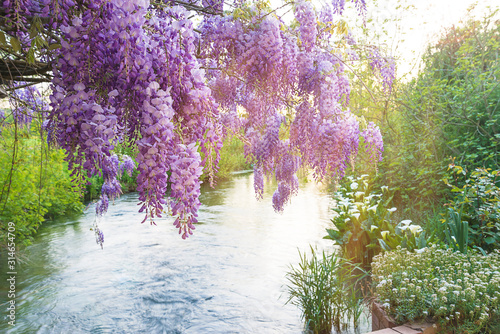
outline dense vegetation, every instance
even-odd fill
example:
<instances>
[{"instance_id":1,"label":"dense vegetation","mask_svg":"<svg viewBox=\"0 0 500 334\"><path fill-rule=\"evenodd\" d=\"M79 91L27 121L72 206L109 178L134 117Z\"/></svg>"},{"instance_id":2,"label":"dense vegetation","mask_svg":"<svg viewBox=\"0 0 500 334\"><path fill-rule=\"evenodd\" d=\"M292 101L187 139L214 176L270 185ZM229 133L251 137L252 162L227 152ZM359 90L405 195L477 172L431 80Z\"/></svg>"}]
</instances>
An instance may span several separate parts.
<instances>
[{"instance_id":1,"label":"dense vegetation","mask_svg":"<svg viewBox=\"0 0 500 334\"><path fill-rule=\"evenodd\" d=\"M40 136L40 124L36 119L28 124L14 124L12 115L6 112L7 117L1 120L0 161L0 212L0 220L6 224L0 224L0 239L3 246L7 236L7 222L14 222L16 226L16 242L18 246L29 244L32 237L41 223L46 219L50 219L73 212L78 212L82 209L81 192L81 185L72 181L67 164L64 160L64 154L62 150L48 149L45 138Z\"/></svg>"},{"instance_id":2,"label":"dense vegetation","mask_svg":"<svg viewBox=\"0 0 500 334\"><path fill-rule=\"evenodd\" d=\"M368 119L378 119L385 139L384 159L379 166L377 175L360 175L368 172L361 164L339 184L334 195L337 203L333 211L332 226L325 237L341 247L339 254L369 269L373 260L373 292L388 313L400 323L429 317L447 329L453 328L456 333L497 333L499 326L498 299L500 227L500 169L499 160L500 136L499 132L500 110L500 21L494 21L495 11L481 21L471 20L462 26L447 29L438 42L429 47L423 58L423 69L408 83L397 82L391 96L385 96L375 89L367 90L373 83L354 81L353 107ZM309 326L313 332L330 333L331 327L311 316ZM313 315L321 312L321 303L311 304L304 300L300 307ZM312 264L322 257L313 253ZM303 290L302 285L295 282L297 291ZM336 273L335 279L341 279L341 273ZM304 276L309 268L303 265Z\"/></svg>"},{"instance_id":3,"label":"dense vegetation","mask_svg":"<svg viewBox=\"0 0 500 334\"><path fill-rule=\"evenodd\" d=\"M500 145L500 87L497 82L500 72L500 26L493 14L482 21L470 21L463 26L447 29L437 43L429 47L423 58L424 67L417 77L407 84L400 87L396 96L388 125L384 126L383 133L387 133L384 159L379 168L378 183L396 190L395 197L396 204L409 214L428 211L441 206L450 196L449 189L442 180L448 176L447 167L452 163L462 166L470 172L477 168L500 169L499 153Z\"/></svg>"}]
</instances>

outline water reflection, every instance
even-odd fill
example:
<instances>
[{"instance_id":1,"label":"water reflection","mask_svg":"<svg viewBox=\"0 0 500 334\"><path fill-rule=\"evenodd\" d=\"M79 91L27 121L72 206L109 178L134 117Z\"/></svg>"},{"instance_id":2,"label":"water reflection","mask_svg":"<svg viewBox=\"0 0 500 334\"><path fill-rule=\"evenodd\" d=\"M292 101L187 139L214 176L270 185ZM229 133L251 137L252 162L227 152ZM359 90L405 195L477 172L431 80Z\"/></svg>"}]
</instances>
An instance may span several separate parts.
<instances>
[{"instance_id":1,"label":"water reflection","mask_svg":"<svg viewBox=\"0 0 500 334\"><path fill-rule=\"evenodd\" d=\"M94 219L92 208L78 219L45 224L29 250L29 261L18 270L17 325L12 333L277 333L301 333L303 328L299 311L294 305L284 305L286 298L284 294L285 275L289 264L298 262L298 249L306 251L311 243L319 248L331 247L331 242L322 239L329 222L330 197L312 183L305 184L283 214L275 214L271 204L272 190L267 191L262 201L255 201L252 174L242 174L218 185L217 189L204 188L201 199L200 222L193 236L185 241L177 235L171 219L167 218L157 222L158 226L140 225L141 215L137 213L137 194L126 194L112 206L100 224L105 234L105 246L102 251L95 243L93 234L89 229ZM8 330L7 322L1 322L0 331ZM6 288L2 279L2 289Z\"/></svg>"}]
</instances>

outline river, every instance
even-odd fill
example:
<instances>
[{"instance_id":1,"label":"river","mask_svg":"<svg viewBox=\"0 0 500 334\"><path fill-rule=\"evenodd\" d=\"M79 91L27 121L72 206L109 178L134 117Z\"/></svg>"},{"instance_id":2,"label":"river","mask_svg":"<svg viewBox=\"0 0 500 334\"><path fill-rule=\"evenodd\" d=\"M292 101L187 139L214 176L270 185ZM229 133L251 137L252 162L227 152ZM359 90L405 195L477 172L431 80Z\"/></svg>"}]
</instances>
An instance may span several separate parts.
<instances>
[{"instance_id":1,"label":"river","mask_svg":"<svg viewBox=\"0 0 500 334\"><path fill-rule=\"evenodd\" d=\"M322 239L329 224L332 199L327 192L311 182L304 184L282 214L274 213L271 202L272 189L268 189L260 202L255 199L252 173L236 174L230 181L220 182L216 188L203 187L198 225L193 236L186 240L180 238L170 218L158 220L156 226L141 223L142 215L137 212L138 195L134 193L124 195L114 203L99 224L105 235L104 250L97 245L91 227L95 217L92 205L85 213L74 218L45 223L28 249L23 263L18 265L16 281L16 326L12 328L5 321L8 284L4 278L0 284L2 313L0 332L15 333L148 333L303 333L303 326L298 307L286 303L286 274L290 264L296 264L299 259L298 250L307 251L310 244L321 249L331 249L333 242ZM7 271L4 265L7 259L2 259L3 274Z\"/></svg>"}]
</instances>

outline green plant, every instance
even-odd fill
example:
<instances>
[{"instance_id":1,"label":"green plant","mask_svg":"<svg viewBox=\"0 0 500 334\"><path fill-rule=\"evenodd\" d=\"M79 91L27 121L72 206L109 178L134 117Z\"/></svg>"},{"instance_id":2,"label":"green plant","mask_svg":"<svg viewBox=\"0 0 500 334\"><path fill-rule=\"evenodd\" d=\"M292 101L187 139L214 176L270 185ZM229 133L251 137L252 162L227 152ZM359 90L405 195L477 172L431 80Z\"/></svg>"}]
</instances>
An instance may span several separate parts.
<instances>
[{"instance_id":1,"label":"green plant","mask_svg":"<svg viewBox=\"0 0 500 334\"><path fill-rule=\"evenodd\" d=\"M453 183L449 179L445 179L445 183L451 188L451 192L455 194L448 204L450 212L453 210L459 213L463 219L468 221L470 245L473 247L478 247L486 251L491 251L500 245L500 191L499 182L500 170L492 171L489 169L477 168L473 171L469 173L460 166L452 164L448 167L452 170Z\"/></svg>"},{"instance_id":2,"label":"green plant","mask_svg":"<svg viewBox=\"0 0 500 334\"><path fill-rule=\"evenodd\" d=\"M446 223L447 229L445 229L445 233L447 242L449 246L451 246L454 251L459 251L462 253L467 254L469 227L468 221L461 221L461 212L457 212L452 208L448 208L448 214L446 217Z\"/></svg>"},{"instance_id":3,"label":"green plant","mask_svg":"<svg viewBox=\"0 0 500 334\"><path fill-rule=\"evenodd\" d=\"M246 160L244 153L244 144L240 138L236 135L229 135L224 141L224 143L220 153L220 157L219 168L217 173L216 178L220 180L229 178L232 172L236 171L252 169L252 165ZM208 178L208 174L203 174L201 179L205 180Z\"/></svg>"},{"instance_id":4,"label":"green plant","mask_svg":"<svg viewBox=\"0 0 500 334\"><path fill-rule=\"evenodd\" d=\"M54 218L68 213L81 211L83 207L81 201L81 186L71 179L67 164L64 160L64 152L60 150L48 149L45 138L39 138L39 124L34 120L30 128L17 126L5 122L1 130L0 157L0 242L3 246L6 240L9 222L15 223L16 246L29 245L33 236L43 221L48 218Z\"/></svg>"},{"instance_id":5,"label":"green plant","mask_svg":"<svg viewBox=\"0 0 500 334\"><path fill-rule=\"evenodd\" d=\"M394 203L406 217L417 221L415 216L442 206L448 200L449 193L441 180L446 177L446 171L449 157L456 157L457 164L467 165L471 170L477 167L499 169L500 138L499 134L500 114L499 110L500 90L498 79L500 72L500 59L497 54L500 47L500 23L495 17L497 12L488 13L481 21L470 20L459 27L447 28L437 43L430 45L423 59L424 65L417 77L395 92L395 100L393 113L387 115L388 122L381 125L384 137L385 157L379 166L379 181L395 190Z\"/></svg>"},{"instance_id":6,"label":"green plant","mask_svg":"<svg viewBox=\"0 0 500 334\"><path fill-rule=\"evenodd\" d=\"M382 193L372 192L366 174L356 178L348 176L348 183L336 192L335 197L337 204L333 210L334 214L332 221L334 229L327 229L328 235L324 238L333 240L336 244L340 245L345 257L366 266L370 265L372 258L382 250L390 250L395 248L399 245L410 249L426 247L427 241L426 235L420 226L412 224L411 220L406 220L396 223L390 215L397 209L391 206L392 195L387 186L381 188Z\"/></svg>"},{"instance_id":7,"label":"green plant","mask_svg":"<svg viewBox=\"0 0 500 334\"><path fill-rule=\"evenodd\" d=\"M327 254L323 251L320 256L311 246L311 258L299 252L300 256L300 262L297 267L291 266L287 276L288 283L287 288L289 298L286 303L292 303L301 309L306 328L316 334L325 333L331 333L333 326L337 330L348 327L348 324L352 322L356 328L362 309L362 300L359 296L357 281L367 274L349 261L332 254Z\"/></svg>"},{"instance_id":8,"label":"green plant","mask_svg":"<svg viewBox=\"0 0 500 334\"><path fill-rule=\"evenodd\" d=\"M498 328L500 312L499 306L500 300L500 252L496 251L487 255L482 255L473 250L467 254L441 249L434 245L428 248L413 252L401 248L375 256L372 266L373 282L375 287L374 292L388 314L392 316L398 323L430 317L444 328L455 333L497 333L494 328Z\"/></svg>"}]
</instances>

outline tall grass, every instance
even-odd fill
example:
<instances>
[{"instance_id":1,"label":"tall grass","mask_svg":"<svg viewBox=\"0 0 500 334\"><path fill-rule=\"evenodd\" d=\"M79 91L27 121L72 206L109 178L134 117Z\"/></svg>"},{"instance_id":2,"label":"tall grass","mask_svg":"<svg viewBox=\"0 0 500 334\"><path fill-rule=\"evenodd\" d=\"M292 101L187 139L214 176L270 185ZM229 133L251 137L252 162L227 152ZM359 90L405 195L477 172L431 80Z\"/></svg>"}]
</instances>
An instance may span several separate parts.
<instances>
[{"instance_id":1,"label":"tall grass","mask_svg":"<svg viewBox=\"0 0 500 334\"><path fill-rule=\"evenodd\" d=\"M363 302L359 292L359 280L366 275L359 267L344 259L332 254L327 254L323 251L320 255L311 246L311 256L309 257L304 253L300 253L300 261L297 267L291 266L287 276L288 283L287 290L289 297L286 303L292 303L301 309L306 329L315 334L331 333L333 327L338 331L348 328L351 323L357 328L363 308Z\"/></svg>"}]
</instances>

